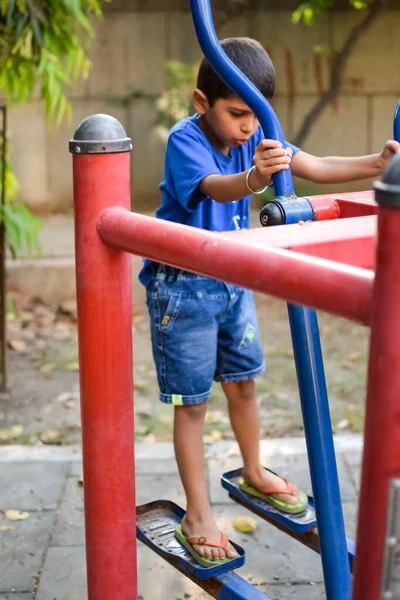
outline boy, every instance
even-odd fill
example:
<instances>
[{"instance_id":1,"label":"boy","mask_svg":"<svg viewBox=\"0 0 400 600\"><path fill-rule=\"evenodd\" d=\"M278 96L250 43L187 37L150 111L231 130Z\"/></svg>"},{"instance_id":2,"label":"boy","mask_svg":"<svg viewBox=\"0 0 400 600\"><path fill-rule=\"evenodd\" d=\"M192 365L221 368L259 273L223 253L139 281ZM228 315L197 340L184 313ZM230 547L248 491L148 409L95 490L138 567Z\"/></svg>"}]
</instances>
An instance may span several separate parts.
<instances>
[{"instance_id":1,"label":"boy","mask_svg":"<svg viewBox=\"0 0 400 600\"><path fill-rule=\"evenodd\" d=\"M267 501L286 512L301 512L306 506L306 497L291 483L262 468L259 461L259 430L254 379L265 370L252 293L248 290L146 260L140 278L147 289L147 303L150 315L152 344L162 402L174 405L174 444L177 463L187 499L187 512L176 535L200 563L206 565L233 558L238 555L214 522L207 492L204 464L203 425L213 380L219 381L227 398L230 421L243 457L242 488L252 493L261 492ZM396 142L389 141L381 154L356 158L314 157L287 143L284 148L279 142L264 139L256 116L219 78L204 58L199 69L197 85L192 97L197 114L177 123L170 132L166 153L164 180L161 184L162 202L156 217L214 231L225 231L249 227L249 207L251 195L272 184L272 174L290 167L294 175L318 182L341 182L379 176L385 164L400 147ZM273 97L276 73L269 56L259 43L246 37L222 40L223 50L268 100Z\"/></svg>"}]
</instances>

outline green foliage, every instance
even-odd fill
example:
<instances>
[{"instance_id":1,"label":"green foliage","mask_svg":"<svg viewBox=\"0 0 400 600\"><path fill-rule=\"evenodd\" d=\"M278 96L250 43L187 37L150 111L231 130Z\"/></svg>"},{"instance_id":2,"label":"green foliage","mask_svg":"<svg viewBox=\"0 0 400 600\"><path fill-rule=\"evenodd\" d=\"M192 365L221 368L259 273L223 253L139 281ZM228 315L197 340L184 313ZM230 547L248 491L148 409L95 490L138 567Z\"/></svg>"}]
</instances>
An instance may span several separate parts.
<instances>
[{"instance_id":1,"label":"green foliage","mask_svg":"<svg viewBox=\"0 0 400 600\"><path fill-rule=\"evenodd\" d=\"M46 113L49 119L55 118L58 123L70 112L70 106L65 94L65 87L79 79L87 76L90 64L86 53L93 34L90 18L92 15L101 17L101 0L0 0L0 91L4 93L7 104L22 103L30 100L35 90L39 91L41 98L45 101Z\"/></svg>"},{"instance_id":2,"label":"green foliage","mask_svg":"<svg viewBox=\"0 0 400 600\"><path fill-rule=\"evenodd\" d=\"M90 65L87 53L93 34L91 18L102 16L101 6L105 0L0 0L0 92L5 98L8 106L29 101L36 92L44 102L47 119L60 124L65 116L71 116L71 108L66 95L66 87L87 76ZM0 220L5 224L8 244L14 257L24 246L28 251L39 250L38 233L40 222L29 209L16 200L17 183L7 156L6 167L6 185L5 204L0 210ZM3 167L0 163L0 174Z\"/></svg>"},{"instance_id":3,"label":"green foliage","mask_svg":"<svg viewBox=\"0 0 400 600\"><path fill-rule=\"evenodd\" d=\"M303 23L310 26L314 24L317 16L321 13L335 7L335 0L312 0L308 2L302 2L292 14L292 21L294 24ZM363 10L369 7L373 0L348 0L350 6L357 10Z\"/></svg>"},{"instance_id":4,"label":"green foliage","mask_svg":"<svg viewBox=\"0 0 400 600\"><path fill-rule=\"evenodd\" d=\"M41 224L40 220L25 206L17 201L17 196L18 184L7 154L6 161L5 184L5 204L0 204L0 222L4 222L7 235L7 242L13 258L24 248L30 252L34 250L40 251L40 246L38 240L38 234ZM2 180L2 172L3 164L0 159L0 183ZM2 145L0 142L0 151Z\"/></svg>"},{"instance_id":5,"label":"green foliage","mask_svg":"<svg viewBox=\"0 0 400 600\"><path fill-rule=\"evenodd\" d=\"M197 65L188 64L177 61L170 61L166 63L166 89L158 98L156 103L157 111L156 127L159 135L162 139L166 139L169 130L177 121L190 115L194 112L191 95L196 83Z\"/></svg>"}]
</instances>

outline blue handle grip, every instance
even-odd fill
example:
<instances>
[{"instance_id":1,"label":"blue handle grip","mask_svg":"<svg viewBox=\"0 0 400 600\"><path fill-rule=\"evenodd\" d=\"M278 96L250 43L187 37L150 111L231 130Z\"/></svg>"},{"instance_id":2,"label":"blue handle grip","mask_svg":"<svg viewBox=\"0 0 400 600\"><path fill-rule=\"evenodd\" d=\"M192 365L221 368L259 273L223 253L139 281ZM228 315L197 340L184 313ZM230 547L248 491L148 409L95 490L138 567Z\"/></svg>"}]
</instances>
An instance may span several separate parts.
<instances>
[{"instance_id":1,"label":"blue handle grip","mask_svg":"<svg viewBox=\"0 0 400 600\"><path fill-rule=\"evenodd\" d=\"M398 142L400 142L400 100L399 102L395 113L394 122L394 139Z\"/></svg>"},{"instance_id":2,"label":"blue handle grip","mask_svg":"<svg viewBox=\"0 0 400 600\"><path fill-rule=\"evenodd\" d=\"M259 91L225 54L218 40L213 23L212 14L209 0L191 0L191 7L194 24L199 43L206 58L214 70L230 89L248 105L258 118L266 138L277 140L284 144L285 140L278 118L269 103ZM273 177L275 192L276 196L294 196L294 187L290 169L276 173Z\"/></svg>"}]
</instances>

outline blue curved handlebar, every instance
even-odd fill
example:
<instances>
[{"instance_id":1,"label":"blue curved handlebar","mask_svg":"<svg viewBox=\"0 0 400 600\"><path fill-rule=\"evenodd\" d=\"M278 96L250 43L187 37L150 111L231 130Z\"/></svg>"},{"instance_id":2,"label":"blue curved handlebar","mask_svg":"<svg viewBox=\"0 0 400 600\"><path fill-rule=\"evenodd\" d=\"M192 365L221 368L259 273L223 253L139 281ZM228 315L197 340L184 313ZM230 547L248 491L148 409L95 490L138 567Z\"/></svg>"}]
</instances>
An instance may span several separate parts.
<instances>
[{"instance_id":1,"label":"blue curved handlebar","mask_svg":"<svg viewBox=\"0 0 400 600\"><path fill-rule=\"evenodd\" d=\"M395 113L394 122L394 139L399 142L400 142L400 100L399 102Z\"/></svg>"},{"instance_id":2,"label":"blue curved handlebar","mask_svg":"<svg viewBox=\"0 0 400 600\"><path fill-rule=\"evenodd\" d=\"M211 9L209 0L190 0L193 19L198 41L206 58L214 70L229 87L248 105L258 118L266 138L278 140L284 145L284 136L278 118L269 103L260 92L226 55L219 42L214 28ZM273 177L275 192L276 196L294 196L294 188L290 169L276 173Z\"/></svg>"}]
</instances>

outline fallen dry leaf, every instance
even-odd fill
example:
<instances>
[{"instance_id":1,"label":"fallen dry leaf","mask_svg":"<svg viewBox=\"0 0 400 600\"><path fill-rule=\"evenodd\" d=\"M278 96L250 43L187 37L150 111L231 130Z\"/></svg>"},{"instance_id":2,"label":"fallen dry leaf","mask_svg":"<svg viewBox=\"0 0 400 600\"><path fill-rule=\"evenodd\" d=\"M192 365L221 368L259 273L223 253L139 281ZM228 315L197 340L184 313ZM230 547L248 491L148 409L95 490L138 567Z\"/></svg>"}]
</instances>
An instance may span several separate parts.
<instances>
[{"instance_id":1,"label":"fallen dry leaf","mask_svg":"<svg viewBox=\"0 0 400 600\"><path fill-rule=\"evenodd\" d=\"M24 340L20 339L11 339L13 340L9 340L8 344L10 348L19 353L23 353L26 349L26 344Z\"/></svg>"},{"instance_id":2,"label":"fallen dry leaf","mask_svg":"<svg viewBox=\"0 0 400 600\"><path fill-rule=\"evenodd\" d=\"M0 441L4 441L7 442L12 440L18 437L23 431L23 427L20 425L17 425L13 426L9 429L0 429Z\"/></svg>"},{"instance_id":3,"label":"fallen dry leaf","mask_svg":"<svg viewBox=\"0 0 400 600\"><path fill-rule=\"evenodd\" d=\"M66 365L66 370L70 372L78 372L79 370L79 363L77 360Z\"/></svg>"},{"instance_id":4,"label":"fallen dry leaf","mask_svg":"<svg viewBox=\"0 0 400 600\"><path fill-rule=\"evenodd\" d=\"M233 521L233 525L236 530L242 533L252 533L256 530L257 524L256 520L250 517L236 517Z\"/></svg>"},{"instance_id":5,"label":"fallen dry leaf","mask_svg":"<svg viewBox=\"0 0 400 600\"><path fill-rule=\"evenodd\" d=\"M9 521L13 521L24 520L28 518L29 518L29 513L25 511L16 510L8 509L10 510L5 510L3 511L5 516Z\"/></svg>"},{"instance_id":6,"label":"fallen dry leaf","mask_svg":"<svg viewBox=\"0 0 400 600\"><path fill-rule=\"evenodd\" d=\"M356 362L361 358L362 354L361 352L354 352L348 355L348 360L351 362Z\"/></svg>"},{"instance_id":7,"label":"fallen dry leaf","mask_svg":"<svg viewBox=\"0 0 400 600\"><path fill-rule=\"evenodd\" d=\"M83 474L81 474L77 479L77 481L78 485L83 486Z\"/></svg>"},{"instance_id":8,"label":"fallen dry leaf","mask_svg":"<svg viewBox=\"0 0 400 600\"><path fill-rule=\"evenodd\" d=\"M55 370L56 366L54 363L47 363L43 365L42 365L39 370L42 374L49 374L53 372Z\"/></svg>"},{"instance_id":9,"label":"fallen dry leaf","mask_svg":"<svg viewBox=\"0 0 400 600\"><path fill-rule=\"evenodd\" d=\"M60 445L62 441L63 436L61 432L57 430L47 430L41 434L40 439L44 444L49 444Z\"/></svg>"},{"instance_id":10,"label":"fallen dry leaf","mask_svg":"<svg viewBox=\"0 0 400 600\"><path fill-rule=\"evenodd\" d=\"M71 399L72 399L72 394L69 392L62 392L64 393L60 393L56 398L56 401L63 403Z\"/></svg>"},{"instance_id":11,"label":"fallen dry leaf","mask_svg":"<svg viewBox=\"0 0 400 600\"><path fill-rule=\"evenodd\" d=\"M0 530L1 532L6 531L12 530L14 528L10 526L1 525L3 526L0 526Z\"/></svg>"},{"instance_id":12,"label":"fallen dry leaf","mask_svg":"<svg viewBox=\"0 0 400 600\"><path fill-rule=\"evenodd\" d=\"M349 421L346 417L345 419L343 419L336 424L336 429L340 431L341 430L343 430L349 427Z\"/></svg>"}]
</instances>

